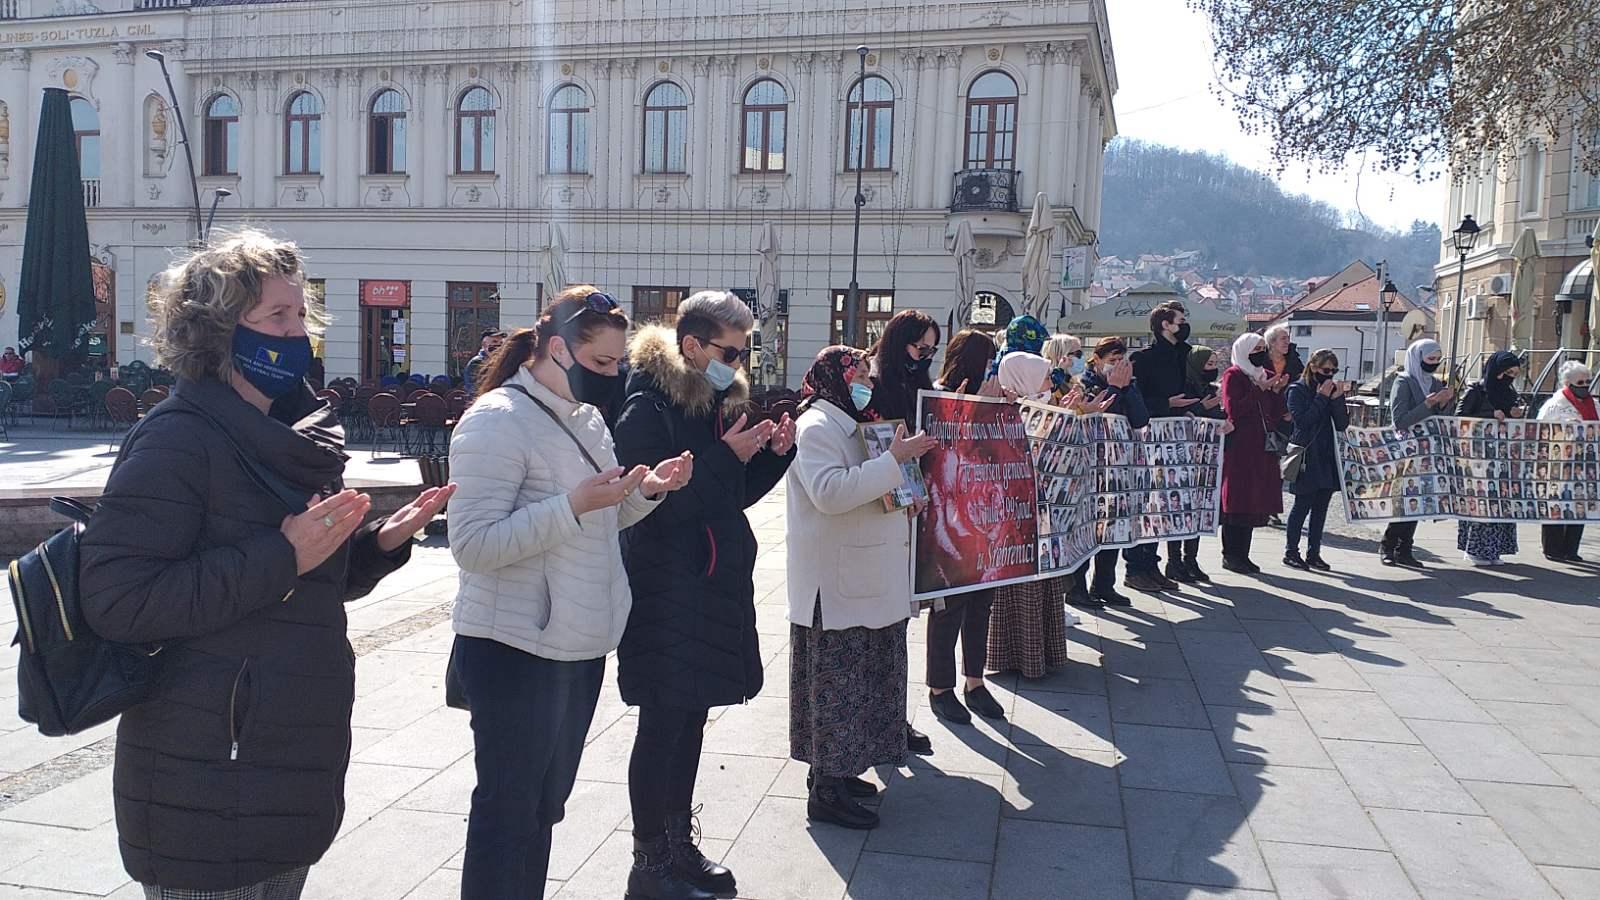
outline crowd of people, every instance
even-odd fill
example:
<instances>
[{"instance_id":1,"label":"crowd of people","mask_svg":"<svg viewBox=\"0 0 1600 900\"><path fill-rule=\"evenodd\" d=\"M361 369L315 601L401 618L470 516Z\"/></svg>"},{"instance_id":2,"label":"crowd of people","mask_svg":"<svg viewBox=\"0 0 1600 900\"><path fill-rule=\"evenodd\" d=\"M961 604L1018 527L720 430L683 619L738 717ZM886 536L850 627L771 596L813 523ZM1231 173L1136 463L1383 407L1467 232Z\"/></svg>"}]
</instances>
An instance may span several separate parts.
<instances>
[{"instance_id":1,"label":"crowd of people","mask_svg":"<svg viewBox=\"0 0 1600 900\"><path fill-rule=\"evenodd\" d=\"M455 428L450 449L452 485L427 490L394 514L368 523L371 499L342 485L345 456L337 423L303 383L310 360L304 277L294 245L250 231L193 251L172 267L154 298L157 355L180 377L176 392L130 434L82 543L84 612L105 638L165 647L166 671L150 700L121 717L113 782L123 863L151 898L293 899L340 828L355 674L342 605L406 562L413 534L448 503L451 553L460 569L447 680L451 704L469 709L475 771L461 883L465 900L543 896L554 828L562 821L613 652L622 700L638 710L627 781L635 852L626 885L629 900L704 900L736 896L737 876L699 851L695 788L710 711L748 701L764 689L753 576L759 547L746 511L785 482L790 756L809 768L807 814L814 823L868 830L879 823L867 771L935 750L909 722L907 624L924 610L911 600L911 531L926 502L895 510L882 500L937 442L915 426L918 391L932 389L1051 402L1081 415L1113 412L1138 429L1155 417L1192 416L1222 420L1221 557L1226 571L1253 575L1252 538L1292 497L1283 562L1299 570L1328 571L1321 552L1326 515L1340 484L1334 443L1349 423L1336 354L1320 348L1303 361L1284 330L1240 336L1225 355L1194 346L1181 302L1155 308L1144 347L1110 336L1089 347L1024 315L996 335L969 329L949 337L939 373L932 372L946 335L929 315L900 311L869 350L828 346L809 365L796 414L770 418L751 407L744 369L754 322L748 305L729 291L701 291L680 303L675 324L635 326L614 297L587 285L558 293L531 328L483 334L483 353L470 364L476 399ZM1070 609L1130 605L1117 586L1157 594L1207 580L1197 538L1156 544L1102 551L1070 575L954 595L928 609L925 673L932 713L957 725L1007 715L986 685L991 671L1036 678L1066 665ZM1398 427L1451 411L1454 395L1437 377L1439 346L1416 342L1392 394ZM1459 401L1459 416L1518 417L1517 357L1502 354ZM1589 372L1574 363L1539 418L1565 422L1597 420ZM1460 544L1472 562L1486 564L1517 548L1510 525L1462 524ZM1381 545L1385 564L1414 566L1414 524L1390 527ZM1546 527L1543 547L1550 558L1576 559L1578 526ZM900 422L887 453L872 457L857 432L863 422Z\"/></svg>"}]
</instances>

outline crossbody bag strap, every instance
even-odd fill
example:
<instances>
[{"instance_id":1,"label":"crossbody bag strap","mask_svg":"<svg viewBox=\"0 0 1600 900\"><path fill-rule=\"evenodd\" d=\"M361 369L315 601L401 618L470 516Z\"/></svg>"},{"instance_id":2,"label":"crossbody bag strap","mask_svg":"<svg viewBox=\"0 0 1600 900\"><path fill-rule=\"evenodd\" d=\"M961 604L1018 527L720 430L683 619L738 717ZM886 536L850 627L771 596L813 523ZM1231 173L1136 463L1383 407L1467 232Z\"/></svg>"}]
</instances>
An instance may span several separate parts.
<instances>
[{"instance_id":1,"label":"crossbody bag strap","mask_svg":"<svg viewBox=\"0 0 1600 900\"><path fill-rule=\"evenodd\" d=\"M530 399L553 420L560 430L568 436L579 450L583 457L598 475L603 470L577 436L567 428L560 418L549 406L533 395L525 388L520 385L508 383L501 387L518 392Z\"/></svg>"}]
</instances>

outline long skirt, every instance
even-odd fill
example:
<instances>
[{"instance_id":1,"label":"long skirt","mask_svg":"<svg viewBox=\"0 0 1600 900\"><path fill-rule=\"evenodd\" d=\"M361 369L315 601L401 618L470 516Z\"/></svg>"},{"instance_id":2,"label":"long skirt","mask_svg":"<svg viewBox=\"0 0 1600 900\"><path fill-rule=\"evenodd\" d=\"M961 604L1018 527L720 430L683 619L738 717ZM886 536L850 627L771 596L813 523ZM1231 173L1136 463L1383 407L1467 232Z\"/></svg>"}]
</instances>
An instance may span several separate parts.
<instances>
[{"instance_id":1,"label":"long skirt","mask_svg":"<svg viewBox=\"0 0 1600 900\"><path fill-rule=\"evenodd\" d=\"M1070 580L1067 576L1003 586L995 589L988 641L988 668L995 671L1017 671L1027 678L1039 678L1068 664L1068 648L1065 597Z\"/></svg>"},{"instance_id":2,"label":"long skirt","mask_svg":"<svg viewBox=\"0 0 1600 900\"><path fill-rule=\"evenodd\" d=\"M855 777L878 765L903 765L907 756L907 718L908 665L905 621L879 629L860 627L838 630L823 630L820 603L815 606L812 628L791 624L790 736L792 759L810 764L813 775L820 777Z\"/></svg>"},{"instance_id":3,"label":"long skirt","mask_svg":"<svg viewBox=\"0 0 1600 900\"><path fill-rule=\"evenodd\" d=\"M1458 525L1458 548L1473 558L1483 560L1497 560L1503 555L1518 553L1517 527L1510 523L1479 523L1462 521Z\"/></svg>"},{"instance_id":4,"label":"long skirt","mask_svg":"<svg viewBox=\"0 0 1600 900\"><path fill-rule=\"evenodd\" d=\"M309 867L300 867L255 884L232 889L212 890L161 888L153 885L142 885L146 900L298 900L301 896L307 877Z\"/></svg>"}]
</instances>

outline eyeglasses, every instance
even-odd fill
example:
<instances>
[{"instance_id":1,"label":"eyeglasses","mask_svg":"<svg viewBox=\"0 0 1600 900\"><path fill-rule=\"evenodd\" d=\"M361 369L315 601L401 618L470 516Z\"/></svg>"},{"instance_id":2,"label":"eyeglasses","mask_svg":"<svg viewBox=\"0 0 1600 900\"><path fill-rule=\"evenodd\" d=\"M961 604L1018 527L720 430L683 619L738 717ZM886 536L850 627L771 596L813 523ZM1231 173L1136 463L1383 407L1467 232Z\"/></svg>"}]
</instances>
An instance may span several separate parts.
<instances>
[{"instance_id":1,"label":"eyeglasses","mask_svg":"<svg viewBox=\"0 0 1600 900\"><path fill-rule=\"evenodd\" d=\"M1576 381L1571 383L1571 387L1587 388L1591 385L1591 381L1585 380L1583 381Z\"/></svg>"},{"instance_id":2,"label":"eyeglasses","mask_svg":"<svg viewBox=\"0 0 1600 900\"><path fill-rule=\"evenodd\" d=\"M725 364L732 365L737 361L742 363L748 359L751 352L749 348L732 347L726 346L707 340L704 344L709 347L716 347L721 353L722 360Z\"/></svg>"},{"instance_id":3,"label":"eyeglasses","mask_svg":"<svg viewBox=\"0 0 1600 900\"><path fill-rule=\"evenodd\" d=\"M563 327L570 324L586 312L591 312L601 314L607 314L619 308L620 304L615 298L605 292L595 291L580 299L580 307L562 322Z\"/></svg>"},{"instance_id":4,"label":"eyeglasses","mask_svg":"<svg viewBox=\"0 0 1600 900\"><path fill-rule=\"evenodd\" d=\"M934 356L937 351L937 344L919 344L915 345L917 354L919 359L928 359Z\"/></svg>"}]
</instances>

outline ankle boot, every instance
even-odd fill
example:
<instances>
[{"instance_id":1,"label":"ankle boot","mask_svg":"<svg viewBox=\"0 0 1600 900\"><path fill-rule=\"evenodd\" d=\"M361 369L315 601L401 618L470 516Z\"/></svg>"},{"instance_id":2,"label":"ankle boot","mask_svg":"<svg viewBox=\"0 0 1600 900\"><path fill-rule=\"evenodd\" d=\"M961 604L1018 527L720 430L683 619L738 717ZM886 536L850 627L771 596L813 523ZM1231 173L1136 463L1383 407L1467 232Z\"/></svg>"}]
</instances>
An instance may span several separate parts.
<instances>
[{"instance_id":1,"label":"ankle boot","mask_svg":"<svg viewBox=\"0 0 1600 900\"><path fill-rule=\"evenodd\" d=\"M669 813L666 818L666 830L672 862L672 871L679 878L706 892L721 898L733 898L737 893L735 878L729 869L707 859L698 849L699 829L695 810Z\"/></svg>"},{"instance_id":2,"label":"ankle boot","mask_svg":"<svg viewBox=\"0 0 1600 900\"><path fill-rule=\"evenodd\" d=\"M850 796L838 778L821 777L816 779L807 802L807 816L811 821L828 823L851 829L868 830L876 827L880 821L877 813L867 809Z\"/></svg>"},{"instance_id":3,"label":"ankle boot","mask_svg":"<svg viewBox=\"0 0 1600 900\"><path fill-rule=\"evenodd\" d=\"M634 862L628 878L625 900L715 900L714 895L695 886L674 874L672 853L666 834L645 841L635 837L633 854Z\"/></svg>"}]
</instances>

